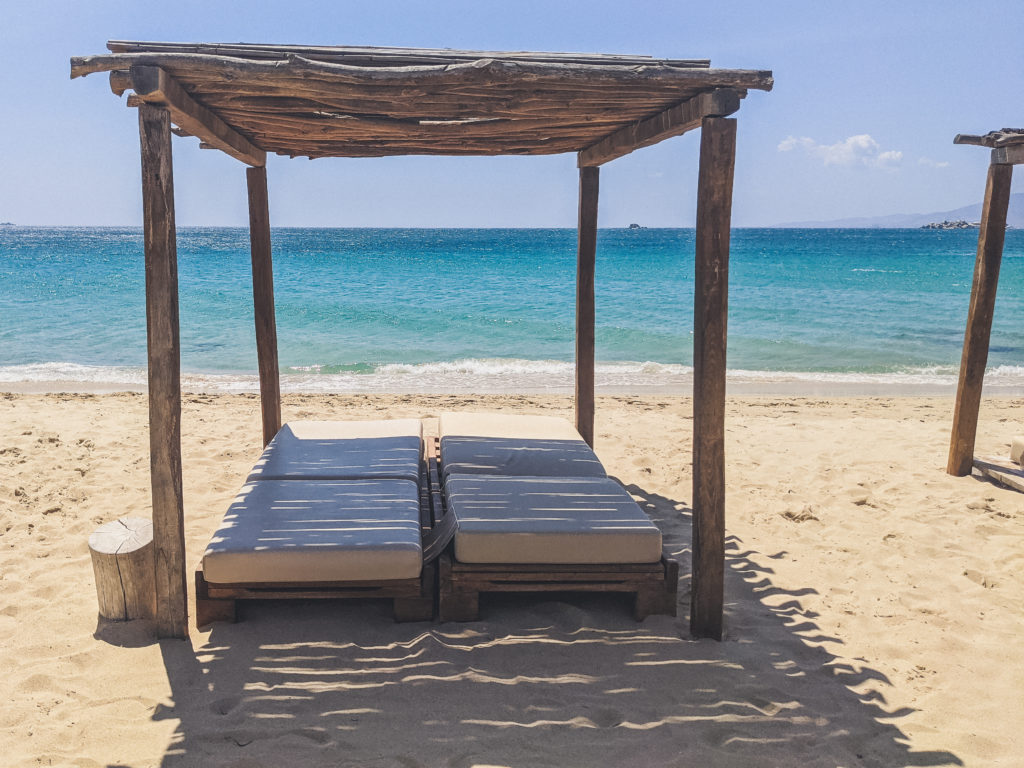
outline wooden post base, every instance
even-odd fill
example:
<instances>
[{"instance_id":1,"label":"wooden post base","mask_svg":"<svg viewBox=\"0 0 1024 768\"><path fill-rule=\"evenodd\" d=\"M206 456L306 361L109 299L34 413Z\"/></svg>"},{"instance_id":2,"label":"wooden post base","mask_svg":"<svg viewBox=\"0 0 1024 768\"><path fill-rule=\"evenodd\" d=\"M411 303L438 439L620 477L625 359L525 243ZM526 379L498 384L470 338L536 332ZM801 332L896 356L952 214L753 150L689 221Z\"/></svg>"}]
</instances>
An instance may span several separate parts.
<instances>
[{"instance_id":1,"label":"wooden post base","mask_svg":"<svg viewBox=\"0 0 1024 768\"><path fill-rule=\"evenodd\" d=\"M654 583L637 589L635 596L633 614L635 620L641 621L651 615L668 615L675 616L677 612L677 595L679 562L665 558L665 581L660 583Z\"/></svg>"},{"instance_id":2,"label":"wooden post base","mask_svg":"<svg viewBox=\"0 0 1024 768\"><path fill-rule=\"evenodd\" d=\"M449 552L440 558L439 617L441 621L476 621L479 617L479 596L481 592L622 592L634 595L634 616L638 621L655 614L676 615L676 599L678 584L678 562L663 557L659 563L643 564L552 565L542 564L467 564L456 561Z\"/></svg>"},{"instance_id":3,"label":"wooden post base","mask_svg":"<svg viewBox=\"0 0 1024 768\"><path fill-rule=\"evenodd\" d=\"M407 622L428 621L432 620L434 611L433 595L425 597L415 598L393 598L393 614L396 622Z\"/></svg>"},{"instance_id":4,"label":"wooden post base","mask_svg":"<svg viewBox=\"0 0 1024 768\"><path fill-rule=\"evenodd\" d=\"M216 621L233 623L237 620L236 607L236 600L229 598L210 598L209 589L203 575L201 567L196 570L195 576L196 598L196 624L198 628L206 627Z\"/></svg>"},{"instance_id":5,"label":"wooden post base","mask_svg":"<svg viewBox=\"0 0 1024 768\"><path fill-rule=\"evenodd\" d=\"M114 620L153 619L156 611L153 528L151 520L135 517L124 517L100 527L88 538L96 584L99 614L104 618Z\"/></svg>"}]
</instances>

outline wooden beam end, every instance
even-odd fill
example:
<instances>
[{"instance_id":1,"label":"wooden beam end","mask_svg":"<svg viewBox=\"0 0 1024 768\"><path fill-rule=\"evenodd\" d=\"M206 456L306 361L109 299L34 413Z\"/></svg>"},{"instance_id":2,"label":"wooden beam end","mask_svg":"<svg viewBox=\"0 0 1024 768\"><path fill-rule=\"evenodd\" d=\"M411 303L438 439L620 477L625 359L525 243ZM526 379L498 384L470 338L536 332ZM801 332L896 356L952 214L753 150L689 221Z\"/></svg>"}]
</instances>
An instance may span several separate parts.
<instances>
[{"instance_id":1,"label":"wooden beam end","mask_svg":"<svg viewBox=\"0 0 1024 768\"><path fill-rule=\"evenodd\" d=\"M109 82L111 90L117 96L122 96L125 92L133 87L131 78L130 71L126 70L111 70L109 74Z\"/></svg>"},{"instance_id":2,"label":"wooden beam end","mask_svg":"<svg viewBox=\"0 0 1024 768\"><path fill-rule=\"evenodd\" d=\"M1017 144L992 149L990 162L994 165L1008 165L1010 166L1024 163L1024 144Z\"/></svg>"}]
</instances>

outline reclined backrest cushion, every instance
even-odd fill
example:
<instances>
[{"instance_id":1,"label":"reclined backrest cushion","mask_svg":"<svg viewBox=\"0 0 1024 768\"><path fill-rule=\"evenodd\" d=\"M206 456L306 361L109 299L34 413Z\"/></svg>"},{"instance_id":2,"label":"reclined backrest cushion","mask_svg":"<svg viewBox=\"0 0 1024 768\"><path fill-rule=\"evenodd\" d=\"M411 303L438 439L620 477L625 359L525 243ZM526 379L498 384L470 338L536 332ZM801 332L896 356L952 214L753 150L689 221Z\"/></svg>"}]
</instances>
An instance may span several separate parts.
<instances>
[{"instance_id":1,"label":"reclined backrest cushion","mask_svg":"<svg viewBox=\"0 0 1024 768\"><path fill-rule=\"evenodd\" d=\"M604 477L606 473L597 456L567 420L558 417L477 413L441 413L439 421L439 432L441 439L441 469L445 478L451 474L482 474L512 476Z\"/></svg>"},{"instance_id":2,"label":"reclined backrest cushion","mask_svg":"<svg viewBox=\"0 0 1024 768\"><path fill-rule=\"evenodd\" d=\"M294 421L286 423L267 447L249 475L248 481L291 479L346 479L389 478L419 481L422 461L422 423L416 419L373 421Z\"/></svg>"}]
</instances>

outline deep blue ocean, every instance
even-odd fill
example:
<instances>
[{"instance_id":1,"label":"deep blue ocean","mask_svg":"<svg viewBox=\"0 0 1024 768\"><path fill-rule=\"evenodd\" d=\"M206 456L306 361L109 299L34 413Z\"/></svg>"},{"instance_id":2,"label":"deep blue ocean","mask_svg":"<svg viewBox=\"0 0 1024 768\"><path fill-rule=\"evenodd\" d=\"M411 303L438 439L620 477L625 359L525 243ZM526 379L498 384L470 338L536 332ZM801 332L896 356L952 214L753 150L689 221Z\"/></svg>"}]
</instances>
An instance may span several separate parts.
<instances>
[{"instance_id":1,"label":"deep blue ocean","mask_svg":"<svg viewBox=\"0 0 1024 768\"><path fill-rule=\"evenodd\" d=\"M274 229L273 239L279 354L286 390L531 390L572 386L576 231L568 229ZM952 381L958 367L978 231L740 229L733 232L730 273L729 366L734 378L755 380ZM143 250L141 229L0 227L0 382L39 381L143 383L146 356ZM609 388L670 387L686 379L692 363L694 232L688 229L600 230L596 281L598 384ZM247 229L182 228L178 245L183 368L191 385L215 389L253 389L256 369ZM1007 233L989 364L991 378L1015 384L1024 382L1024 230Z\"/></svg>"}]
</instances>

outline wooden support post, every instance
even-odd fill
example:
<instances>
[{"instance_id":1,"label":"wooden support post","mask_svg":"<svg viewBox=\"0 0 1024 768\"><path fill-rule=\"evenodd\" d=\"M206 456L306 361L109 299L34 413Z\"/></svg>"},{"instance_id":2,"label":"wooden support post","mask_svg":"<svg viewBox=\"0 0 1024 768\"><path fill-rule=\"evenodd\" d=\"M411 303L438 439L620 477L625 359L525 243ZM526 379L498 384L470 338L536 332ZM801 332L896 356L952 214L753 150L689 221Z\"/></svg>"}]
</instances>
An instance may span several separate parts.
<instances>
[{"instance_id":1,"label":"wooden support post","mask_svg":"<svg viewBox=\"0 0 1024 768\"><path fill-rule=\"evenodd\" d=\"M576 326L575 420L577 430L590 447L594 445L595 389L595 273L599 183L599 168L595 166L586 166L579 169L580 188L579 195L577 271Z\"/></svg>"},{"instance_id":2,"label":"wooden support post","mask_svg":"<svg viewBox=\"0 0 1024 768\"><path fill-rule=\"evenodd\" d=\"M147 323L150 457L155 568L156 618L158 636L186 638L188 633L181 456L181 413L178 287L171 145L171 122L168 109L144 104L139 109L142 175Z\"/></svg>"},{"instance_id":3,"label":"wooden support post","mask_svg":"<svg viewBox=\"0 0 1024 768\"><path fill-rule=\"evenodd\" d=\"M974 276L964 341L947 468L948 473L955 476L965 476L971 473L984 375L987 362L992 321L1005 235L1006 220L1010 195L1013 166L1008 164L991 164L989 168L980 227Z\"/></svg>"},{"instance_id":4,"label":"wooden support post","mask_svg":"<svg viewBox=\"0 0 1024 768\"><path fill-rule=\"evenodd\" d=\"M694 321L694 368L693 503L691 631L694 636L720 639L723 631L725 480L724 433L730 224L737 121L731 118L707 117L702 120L696 230Z\"/></svg>"},{"instance_id":5,"label":"wooden support post","mask_svg":"<svg viewBox=\"0 0 1024 768\"><path fill-rule=\"evenodd\" d=\"M281 404L273 277L266 167L248 167L247 174L254 310L261 402L264 446L268 444L281 428Z\"/></svg>"}]
</instances>

